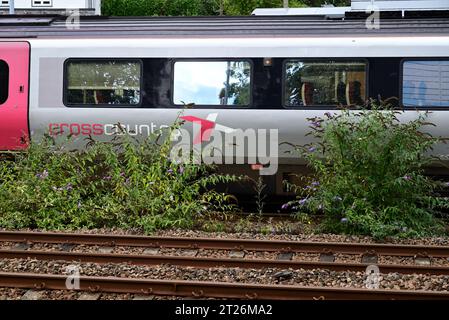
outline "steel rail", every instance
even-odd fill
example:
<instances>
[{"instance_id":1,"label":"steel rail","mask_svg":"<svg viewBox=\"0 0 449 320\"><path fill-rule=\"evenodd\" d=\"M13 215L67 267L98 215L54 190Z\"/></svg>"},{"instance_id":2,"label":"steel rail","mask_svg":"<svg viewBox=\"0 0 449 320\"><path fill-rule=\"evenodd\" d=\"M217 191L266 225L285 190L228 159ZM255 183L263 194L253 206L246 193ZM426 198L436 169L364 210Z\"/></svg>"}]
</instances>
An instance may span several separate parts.
<instances>
[{"instance_id":1,"label":"steel rail","mask_svg":"<svg viewBox=\"0 0 449 320\"><path fill-rule=\"evenodd\" d=\"M42 251L0 250L0 259L35 259L48 261L87 262L103 264L110 263L126 263L134 265L160 265L167 264L179 266L188 266L198 268L227 267L262 269L263 268L298 269L304 269L308 270L317 269L325 269L335 271L346 271L365 272L370 263L345 263L301 261L261 259L210 258L202 257L157 255L113 254L75 252ZM385 264L376 264L382 274L390 273L413 274L449 275L449 268L437 266L405 265Z\"/></svg>"},{"instance_id":2,"label":"steel rail","mask_svg":"<svg viewBox=\"0 0 449 320\"><path fill-rule=\"evenodd\" d=\"M449 246L437 246L361 243L314 242L273 240L231 239L203 238L171 237L153 237L133 235L80 234L75 233L29 232L0 231L0 241L7 242L64 243L91 245L118 246L193 249L239 250L258 251L276 251L289 252L320 253L324 252L350 254L367 254L399 256L417 256L440 257L449 257Z\"/></svg>"},{"instance_id":3,"label":"steel rail","mask_svg":"<svg viewBox=\"0 0 449 320\"><path fill-rule=\"evenodd\" d=\"M288 285L266 285L237 283L207 282L176 280L159 280L135 278L100 277L80 276L80 286L77 290L94 292L144 294L179 296L200 298L204 297L244 299L277 299L288 300L311 299L319 300L323 299L336 300L377 299L381 300L392 299L400 300L421 299L449 299L449 292L400 290L391 290L324 287L307 287ZM45 274L15 273L2 273L0 275L0 287L7 287L57 290L67 290L66 283L70 276Z\"/></svg>"}]
</instances>

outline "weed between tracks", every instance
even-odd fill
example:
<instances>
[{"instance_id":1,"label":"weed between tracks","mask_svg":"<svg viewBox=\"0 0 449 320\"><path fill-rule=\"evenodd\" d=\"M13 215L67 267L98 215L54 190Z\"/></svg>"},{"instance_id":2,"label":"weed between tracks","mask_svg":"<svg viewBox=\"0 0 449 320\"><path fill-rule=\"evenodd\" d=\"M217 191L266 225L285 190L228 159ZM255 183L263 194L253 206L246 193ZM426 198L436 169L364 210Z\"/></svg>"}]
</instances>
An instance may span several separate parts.
<instances>
[{"instance_id":1,"label":"weed between tracks","mask_svg":"<svg viewBox=\"0 0 449 320\"><path fill-rule=\"evenodd\" d=\"M213 167L202 164L177 164L169 160L171 139L166 139L160 144L161 137L170 135L182 122L178 121L175 125L142 141L138 141L128 134L116 135L112 141L104 142L89 140L84 151L71 151L66 149L70 141L59 143L52 137L48 136L39 143L33 143L27 151L17 155L13 161L3 160L0 164L0 227L11 228L67 229L113 227L142 229L147 233L160 229L174 227L190 227L200 217L211 211L231 210L231 196L214 191L213 186L218 183L226 183L237 180L236 176L215 174Z\"/></svg>"},{"instance_id":2,"label":"weed between tracks","mask_svg":"<svg viewBox=\"0 0 449 320\"><path fill-rule=\"evenodd\" d=\"M298 193L298 200L289 204L298 212L298 216L307 219L305 212L324 214L322 229L329 232L370 235L379 238L390 236L400 236L405 237L437 234L443 231L442 223L434 217L442 209L447 209L449 203L447 199L439 197L438 191L443 186L424 175L424 168L437 159L430 157L429 153L437 143L446 142L441 138L434 137L425 132L425 127L433 125L428 122L428 113L416 113L412 121L404 122L399 120L403 113L372 105L370 110L353 111L345 110L340 113L326 113L324 117L310 119L311 134L317 142L298 148L316 174L311 177L303 177L306 185L301 187L289 185Z\"/></svg>"}]
</instances>

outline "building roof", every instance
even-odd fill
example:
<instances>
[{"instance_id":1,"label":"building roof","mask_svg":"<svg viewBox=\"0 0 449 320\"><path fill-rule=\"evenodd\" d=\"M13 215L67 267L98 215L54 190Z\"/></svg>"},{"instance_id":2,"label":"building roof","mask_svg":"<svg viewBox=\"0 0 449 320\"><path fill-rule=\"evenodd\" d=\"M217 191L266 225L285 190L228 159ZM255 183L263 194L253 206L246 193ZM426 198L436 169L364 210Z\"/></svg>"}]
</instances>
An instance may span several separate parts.
<instances>
[{"instance_id":1,"label":"building roof","mask_svg":"<svg viewBox=\"0 0 449 320\"><path fill-rule=\"evenodd\" d=\"M412 16L404 18L399 18L381 14L380 29L367 29L366 24L366 17L362 15L340 19L328 19L318 16L313 17L283 16L212 17L81 17L79 21L79 29L73 29L74 25L70 24L66 25L66 17L58 16L0 16L0 38L94 37L133 37L146 36L150 37L177 36L209 36L213 37L232 36L246 37L275 36L342 36L415 35L449 35L449 13L445 12L446 18L440 12L436 18L432 17L417 18Z\"/></svg>"}]
</instances>

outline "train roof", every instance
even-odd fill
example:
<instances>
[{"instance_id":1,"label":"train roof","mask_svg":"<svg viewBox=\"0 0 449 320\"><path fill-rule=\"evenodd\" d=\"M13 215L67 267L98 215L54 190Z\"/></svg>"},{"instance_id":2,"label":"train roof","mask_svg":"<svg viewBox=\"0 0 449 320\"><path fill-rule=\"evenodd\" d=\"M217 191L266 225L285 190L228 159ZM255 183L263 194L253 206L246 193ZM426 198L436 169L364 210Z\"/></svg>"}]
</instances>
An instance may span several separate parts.
<instances>
[{"instance_id":1,"label":"train roof","mask_svg":"<svg viewBox=\"0 0 449 320\"><path fill-rule=\"evenodd\" d=\"M366 18L365 13L346 17L342 19L333 19L317 16L255 16L233 17L229 16L197 17L80 17L79 24L79 29L73 29L74 25L69 24L69 29L66 23L67 17L61 16L0 16L0 38L30 38L87 37L174 37L178 36L207 37L227 37L300 36L357 36L402 35L408 36L449 35L449 11L438 12L433 15L400 17L381 12L380 29L370 29L366 27Z\"/></svg>"}]
</instances>

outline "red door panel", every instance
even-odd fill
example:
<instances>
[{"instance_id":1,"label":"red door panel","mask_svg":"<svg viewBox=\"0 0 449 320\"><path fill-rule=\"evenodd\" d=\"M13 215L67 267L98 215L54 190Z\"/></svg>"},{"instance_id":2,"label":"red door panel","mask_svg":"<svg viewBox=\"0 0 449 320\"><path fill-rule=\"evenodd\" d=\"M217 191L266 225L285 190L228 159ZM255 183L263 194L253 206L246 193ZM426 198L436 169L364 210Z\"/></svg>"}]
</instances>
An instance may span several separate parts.
<instances>
[{"instance_id":1,"label":"red door panel","mask_svg":"<svg viewBox=\"0 0 449 320\"><path fill-rule=\"evenodd\" d=\"M29 66L29 56L30 48L28 42L0 42L0 150L20 150L26 148L28 144L28 88Z\"/></svg>"}]
</instances>

